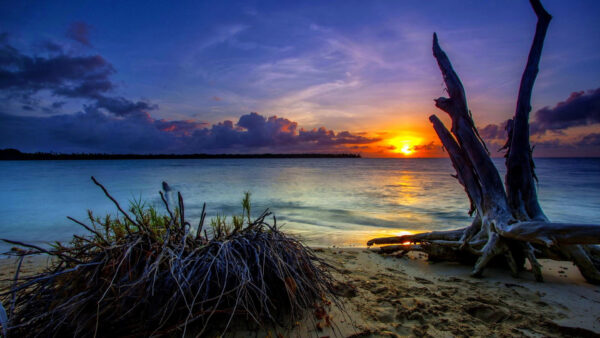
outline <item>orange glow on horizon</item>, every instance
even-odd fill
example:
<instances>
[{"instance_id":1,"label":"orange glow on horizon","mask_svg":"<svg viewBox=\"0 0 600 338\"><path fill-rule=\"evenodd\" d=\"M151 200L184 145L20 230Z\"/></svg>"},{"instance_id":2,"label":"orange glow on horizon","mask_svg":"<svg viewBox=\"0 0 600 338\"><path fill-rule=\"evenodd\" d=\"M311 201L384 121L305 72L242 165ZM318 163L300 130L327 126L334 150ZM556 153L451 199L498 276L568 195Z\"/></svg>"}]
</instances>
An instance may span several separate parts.
<instances>
[{"instance_id":1,"label":"orange glow on horizon","mask_svg":"<svg viewBox=\"0 0 600 338\"><path fill-rule=\"evenodd\" d=\"M410 155L415 152L414 151L409 145L404 145L400 150L400 152L408 156L409 155Z\"/></svg>"},{"instance_id":2,"label":"orange glow on horizon","mask_svg":"<svg viewBox=\"0 0 600 338\"><path fill-rule=\"evenodd\" d=\"M396 105L372 110L373 118L369 119L369 123L350 127L349 130L359 130L365 132L371 137L380 139L376 142L354 147L355 151L360 152L363 157L386 158L442 158L447 157L440 144L437 135L426 117L430 112L423 111L418 106L402 105ZM439 117L448 124L449 119L444 116Z\"/></svg>"},{"instance_id":3,"label":"orange glow on horizon","mask_svg":"<svg viewBox=\"0 0 600 338\"><path fill-rule=\"evenodd\" d=\"M414 154L418 155L418 151L414 148L422 142L422 139L414 136L402 135L404 136L399 136L388 140L387 143L394 148L390 151L393 153L401 154L405 156L411 156Z\"/></svg>"},{"instance_id":4,"label":"orange glow on horizon","mask_svg":"<svg viewBox=\"0 0 600 338\"><path fill-rule=\"evenodd\" d=\"M392 233L396 236L401 236L412 235L418 232L414 231L404 230L402 230Z\"/></svg>"}]
</instances>

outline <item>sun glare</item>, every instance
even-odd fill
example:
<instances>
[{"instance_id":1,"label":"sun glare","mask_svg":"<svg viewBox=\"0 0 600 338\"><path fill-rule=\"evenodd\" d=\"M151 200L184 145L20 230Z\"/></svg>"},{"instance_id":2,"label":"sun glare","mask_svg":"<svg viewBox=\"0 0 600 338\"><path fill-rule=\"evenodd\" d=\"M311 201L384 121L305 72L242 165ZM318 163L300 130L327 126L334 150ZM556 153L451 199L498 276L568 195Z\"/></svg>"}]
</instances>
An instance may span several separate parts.
<instances>
[{"instance_id":1,"label":"sun glare","mask_svg":"<svg viewBox=\"0 0 600 338\"><path fill-rule=\"evenodd\" d=\"M409 155L415 152L414 151L410 146L411 145L404 145L400 150L400 152L406 155Z\"/></svg>"},{"instance_id":2,"label":"sun glare","mask_svg":"<svg viewBox=\"0 0 600 338\"><path fill-rule=\"evenodd\" d=\"M389 144L395 148L391 152L401 154L405 156L411 156L416 152L415 147L419 144L421 140L417 138L407 137L397 137L389 140Z\"/></svg>"},{"instance_id":3,"label":"sun glare","mask_svg":"<svg viewBox=\"0 0 600 338\"><path fill-rule=\"evenodd\" d=\"M415 233L414 231L402 230L392 233L396 236L400 236L411 235Z\"/></svg>"}]
</instances>

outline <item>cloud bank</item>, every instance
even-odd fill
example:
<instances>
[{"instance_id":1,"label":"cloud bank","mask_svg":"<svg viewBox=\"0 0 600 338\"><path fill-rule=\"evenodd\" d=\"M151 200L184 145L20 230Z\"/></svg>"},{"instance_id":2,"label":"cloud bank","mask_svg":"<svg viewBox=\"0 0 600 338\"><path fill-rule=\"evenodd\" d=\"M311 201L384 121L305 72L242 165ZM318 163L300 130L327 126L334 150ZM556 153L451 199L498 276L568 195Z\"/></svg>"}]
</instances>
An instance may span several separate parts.
<instances>
[{"instance_id":1,"label":"cloud bank","mask_svg":"<svg viewBox=\"0 0 600 338\"><path fill-rule=\"evenodd\" d=\"M548 151L552 149L561 150L581 150L584 155L586 150L597 148L600 144L600 134L592 133L579 135L577 139L563 137L569 128L590 126L600 124L600 88L591 90L574 92L564 101L560 102L553 107L544 107L535 112L530 122L530 133L532 137L532 144L538 149ZM506 127L507 121L499 124L489 124L479 129L480 135L493 147L501 147L507 139Z\"/></svg>"},{"instance_id":2,"label":"cloud bank","mask_svg":"<svg viewBox=\"0 0 600 338\"><path fill-rule=\"evenodd\" d=\"M116 72L113 66L100 55L71 55L59 44L47 41L39 45L43 50L42 55L31 56L10 45L7 33L0 37L0 95L4 96L5 102L14 103L29 114L19 115L0 105L0 148L15 148L26 151L133 153L215 153L222 152L237 153L262 152L348 152L358 145L370 144L381 140L345 131L337 132L324 127L310 130L299 128L297 122L275 116L268 117L254 112L243 115L235 122L227 120L211 125L193 120L171 120L154 118L150 113L158 109L158 105L145 101L136 101L114 94L117 85L110 78ZM67 37L90 47L89 26L82 22L75 22L68 28ZM67 101L77 99L84 102L82 110L74 114L56 114L56 109L60 109ZM49 92L50 104L42 105L38 97ZM29 113L41 112L54 113L50 116L31 116Z\"/></svg>"},{"instance_id":3,"label":"cloud bank","mask_svg":"<svg viewBox=\"0 0 600 338\"><path fill-rule=\"evenodd\" d=\"M74 99L81 99L91 102L90 107L101 109L118 116L124 116L130 114L142 114L147 111L157 109L157 106L144 101L132 101L128 99L110 94L117 86L111 81L110 76L116 72L113 66L100 55L87 55L83 56L67 54L61 45L51 42L42 43L45 55L30 56L20 51L8 43L8 34L0 34L0 91L4 96L4 100L21 101L24 110L35 110L38 101L34 96L39 93L50 92L51 98ZM50 105L55 107L59 103L55 102ZM80 41L85 36L79 36Z\"/></svg>"},{"instance_id":4,"label":"cloud bank","mask_svg":"<svg viewBox=\"0 0 600 338\"><path fill-rule=\"evenodd\" d=\"M600 123L600 88L591 90L574 92L564 101L560 102L553 108L547 107L540 109L533 114L533 118L530 122L530 133L533 135L542 135L549 131L556 132L560 132L571 127L586 126ZM490 124L480 129L481 136L488 139L506 139L506 122L499 124Z\"/></svg>"},{"instance_id":5,"label":"cloud bank","mask_svg":"<svg viewBox=\"0 0 600 338\"><path fill-rule=\"evenodd\" d=\"M15 148L25 151L89 152L124 153L209 153L290 152L348 152L352 150L352 146L375 143L381 139L357 135L347 131L337 132L324 128L308 130L298 129L297 123L277 116L266 117L257 113L242 115L236 123L228 120L209 126L205 123L188 120L174 120L154 119L148 114L138 114L121 117L103 113L94 108L75 114L56 115L47 117L19 116L0 113L0 123L2 131L0 135L0 148Z\"/></svg>"},{"instance_id":6,"label":"cloud bank","mask_svg":"<svg viewBox=\"0 0 600 338\"><path fill-rule=\"evenodd\" d=\"M593 90L574 92L564 101L557 104L554 108L544 107L536 112L530 128L532 134L542 134L548 131L558 131L572 127L589 125L600 123L600 87Z\"/></svg>"}]
</instances>

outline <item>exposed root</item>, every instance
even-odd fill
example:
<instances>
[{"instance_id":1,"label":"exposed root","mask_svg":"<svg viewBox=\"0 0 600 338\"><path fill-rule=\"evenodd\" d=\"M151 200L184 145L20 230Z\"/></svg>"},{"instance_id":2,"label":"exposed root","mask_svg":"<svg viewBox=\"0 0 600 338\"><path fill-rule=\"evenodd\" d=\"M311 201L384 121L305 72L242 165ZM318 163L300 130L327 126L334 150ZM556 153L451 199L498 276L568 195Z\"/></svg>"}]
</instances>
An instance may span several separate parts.
<instances>
[{"instance_id":1,"label":"exposed root","mask_svg":"<svg viewBox=\"0 0 600 338\"><path fill-rule=\"evenodd\" d=\"M25 277L15 276L15 284L8 289L0 290L2 304L10 304L9 323L1 326L11 336L123 336L184 335L190 331L196 334L225 332L235 318L253 322L257 325L294 323L309 309L327 297L339 306L338 300L332 293L334 280L327 270L329 266L295 238L287 236L278 229L274 216L272 224L267 223L268 211L251 221L249 195L244 200L244 215L233 217L233 224L226 224L224 218L213 219L209 231L203 230L204 212L196 234L185 219L183 199L178 195L178 208L171 210L165 198L168 215L161 215L152 207L134 204L129 212L123 210L102 185L91 178L115 204L123 216L116 219L94 217L90 211L89 224L75 221L89 231L89 236L75 236L68 246L57 243L48 249L8 240L3 241L21 246L8 254L21 257L43 253L52 257L52 265L40 274Z\"/></svg>"}]
</instances>

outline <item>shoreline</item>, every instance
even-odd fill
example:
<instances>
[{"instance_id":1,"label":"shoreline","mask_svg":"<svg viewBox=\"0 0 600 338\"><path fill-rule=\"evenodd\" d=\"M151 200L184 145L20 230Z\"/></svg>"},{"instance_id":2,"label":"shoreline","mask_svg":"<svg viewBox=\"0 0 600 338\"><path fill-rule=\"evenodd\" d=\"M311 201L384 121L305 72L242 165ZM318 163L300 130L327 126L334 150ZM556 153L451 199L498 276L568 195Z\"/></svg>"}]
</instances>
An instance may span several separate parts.
<instances>
[{"instance_id":1,"label":"shoreline","mask_svg":"<svg viewBox=\"0 0 600 338\"><path fill-rule=\"evenodd\" d=\"M16 149L0 149L0 160L11 161L36 161L59 160L144 160L149 159L153 160L162 159L259 159L306 159L327 158L331 159L346 158L361 158L361 154L345 153L256 153L244 154L226 153L212 154L206 153L170 154L136 154L128 153L122 154L100 153L54 153L42 152L30 153L22 152Z\"/></svg>"},{"instance_id":2,"label":"shoreline","mask_svg":"<svg viewBox=\"0 0 600 338\"><path fill-rule=\"evenodd\" d=\"M337 270L334 275L339 282L339 298L346 308L348 317L331 305L327 310L334 323L330 326L309 312L304 320L291 328L267 328L257 331L249 331L245 326L235 327L226 336L238 337L253 334L269 336L269 332L277 332L287 337L316 336L369 337L422 336L448 337L457 336L550 336L554 337L571 336L600 336L600 287L586 283L577 269L569 262L541 260L545 283L536 283L531 274L525 271L517 278L511 277L507 271L491 268L486 270L482 279L469 277L471 267L452 263L435 263L427 261L425 254L411 253L400 258L380 255L373 250L362 248L312 248ZM14 258L0 259L0 288L10 284L16 267ZM21 274L30 274L45 268L48 259L41 256L25 258Z\"/></svg>"}]
</instances>

